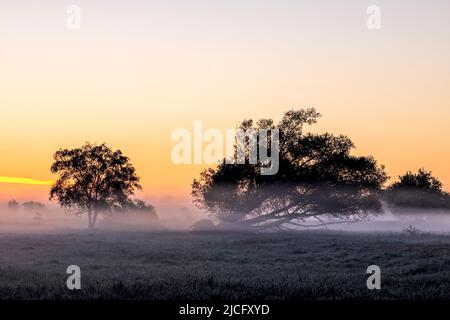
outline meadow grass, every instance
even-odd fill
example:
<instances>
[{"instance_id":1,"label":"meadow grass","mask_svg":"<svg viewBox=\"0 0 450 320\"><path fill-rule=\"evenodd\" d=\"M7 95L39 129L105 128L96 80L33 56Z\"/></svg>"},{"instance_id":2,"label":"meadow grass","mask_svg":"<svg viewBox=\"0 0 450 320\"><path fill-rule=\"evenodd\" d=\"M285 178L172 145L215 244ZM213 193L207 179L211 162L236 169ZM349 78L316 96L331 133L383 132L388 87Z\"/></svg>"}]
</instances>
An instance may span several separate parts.
<instances>
[{"instance_id":1,"label":"meadow grass","mask_svg":"<svg viewBox=\"0 0 450 320\"><path fill-rule=\"evenodd\" d=\"M86 231L39 234L0 234L0 299L115 299L186 300L237 299L302 300L332 299L450 299L450 236L424 235L415 237L397 234L371 234L316 231L274 234L162 232L126 232ZM373 264L380 266L382 274L382 290L372 292L366 288L367 267ZM70 265L78 265L81 269L81 290L71 291L66 288L66 268Z\"/></svg>"}]
</instances>

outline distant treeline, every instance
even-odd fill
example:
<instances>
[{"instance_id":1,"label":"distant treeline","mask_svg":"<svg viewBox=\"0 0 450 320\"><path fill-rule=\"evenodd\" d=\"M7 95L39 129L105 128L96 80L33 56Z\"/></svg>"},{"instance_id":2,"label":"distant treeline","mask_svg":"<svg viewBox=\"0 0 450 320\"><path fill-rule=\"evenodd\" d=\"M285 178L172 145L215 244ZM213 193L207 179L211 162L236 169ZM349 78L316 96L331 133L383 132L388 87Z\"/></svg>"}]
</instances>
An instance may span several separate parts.
<instances>
[{"instance_id":1,"label":"distant treeline","mask_svg":"<svg viewBox=\"0 0 450 320\"><path fill-rule=\"evenodd\" d=\"M27 211L37 211L46 210L47 208L45 205L39 202L34 201L30 201L24 202L21 204L15 200L13 199L8 202L8 208L11 210L17 210L21 207Z\"/></svg>"}]
</instances>

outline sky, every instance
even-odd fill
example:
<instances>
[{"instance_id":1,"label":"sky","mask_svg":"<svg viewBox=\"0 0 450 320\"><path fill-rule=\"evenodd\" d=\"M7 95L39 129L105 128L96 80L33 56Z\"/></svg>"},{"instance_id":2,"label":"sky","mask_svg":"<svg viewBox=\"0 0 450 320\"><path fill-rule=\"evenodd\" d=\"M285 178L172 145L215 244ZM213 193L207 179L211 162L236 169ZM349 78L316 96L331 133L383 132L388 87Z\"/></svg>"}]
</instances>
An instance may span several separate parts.
<instances>
[{"instance_id":1,"label":"sky","mask_svg":"<svg viewBox=\"0 0 450 320\"><path fill-rule=\"evenodd\" d=\"M450 2L446 0L332 1L262 1L102 1L33 1L16 0L0 4L0 201L13 198L47 200L50 181L56 178L49 171L53 154L57 149L81 146L84 142L105 143L129 156L142 180L144 198L161 202L181 199L189 203L190 183L207 165L174 165L171 159L171 133L178 128L192 129L193 121L202 121L205 128L232 129L244 118L280 118L285 110L315 106L324 116L311 130L348 135L356 145L355 154L374 156L393 178L406 171L426 167L441 179L450 192ZM369 30L366 26L368 5L377 5L381 10L381 30ZM67 7L73 4L81 9L80 30L67 29Z\"/></svg>"}]
</instances>

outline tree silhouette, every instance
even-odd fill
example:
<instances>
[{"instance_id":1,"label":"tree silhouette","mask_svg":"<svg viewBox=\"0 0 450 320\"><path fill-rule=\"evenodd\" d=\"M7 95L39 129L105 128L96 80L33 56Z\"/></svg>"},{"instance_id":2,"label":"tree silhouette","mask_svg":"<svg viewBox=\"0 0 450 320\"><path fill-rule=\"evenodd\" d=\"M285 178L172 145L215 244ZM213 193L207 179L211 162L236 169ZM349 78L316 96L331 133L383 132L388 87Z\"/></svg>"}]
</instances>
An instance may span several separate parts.
<instances>
[{"instance_id":1,"label":"tree silhouette","mask_svg":"<svg viewBox=\"0 0 450 320\"><path fill-rule=\"evenodd\" d=\"M136 199L138 200L133 200L131 204L130 205L130 210L141 213L146 214L153 215L151 214L156 214L156 211L153 205L149 204L142 200L140 200Z\"/></svg>"},{"instance_id":2,"label":"tree silhouette","mask_svg":"<svg viewBox=\"0 0 450 320\"><path fill-rule=\"evenodd\" d=\"M20 206L20 202L19 204L16 200L13 199L13 200L8 201L8 209L13 210L18 210Z\"/></svg>"},{"instance_id":3,"label":"tree silhouette","mask_svg":"<svg viewBox=\"0 0 450 320\"><path fill-rule=\"evenodd\" d=\"M154 206L150 204L147 204L144 200L135 199L130 201L129 201L126 205L120 208L116 208L115 211L123 213L126 212L130 212L145 215L149 217L149 218L153 218L157 219L157 215L156 210Z\"/></svg>"},{"instance_id":4,"label":"tree silhouette","mask_svg":"<svg viewBox=\"0 0 450 320\"><path fill-rule=\"evenodd\" d=\"M411 209L429 210L450 210L450 195L443 190L443 186L439 179L433 176L431 171L428 171L422 168L415 173L409 171L398 177L398 181L389 186L385 192L385 200L391 208L394 213L409 213L415 211Z\"/></svg>"},{"instance_id":5,"label":"tree silhouette","mask_svg":"<svg viewBox=\"0 0 450 320\"><path fill-rule=\"evenodd\" d=\"M27 201L22 204L23 208L28 211L43 210L47 209L45 208L47 207L43 204L39 202L31 201Z\"/></svg>"},{"instance_id":6,"label":"tree silhouette","mask_svg":"<svg viewBox=\"0 0 450 320\"><path fill-rule=\"evenodd\" d=\"M56 199L62 207L77 214L87 213L89 221L89 228L94 228L99 214L127 207L132 200L130 198L136 190L140 190L139 178L128 157L124 156L120 150L113 151L104 144L98 145L87 143L80 148L70 149L61 149L54 154L54 162L51 167L51 172L60 176L52 187L50 193L50 199Z\"/></svg>"},{"instance_id":7,"label":"tree silhouette","mask_svg":"<svg viewBox=\"0 0 450 320\"><path fill-rule=\"evenodd\" d=\"M239 128L245 131L275 128L279 130L279 172L274 175L261 175L261 169L266 163L248 164L229 164L225 159L215 168L208 169L201 173L200 178L193 180L192 191L194 202L198 207L211 213L222 220L242 223L252 226L267 228L284 229L303 225L306 220L316 219L320 226L331 222L323 217L336 218L341 221L355 220L365 218L370 214L381 212L381 205L379 197L382 186L387 179L384 168L379 166L372 157L357 157L349 154L354 146L350 139L341 135L304 133L303 128L316 122L320 115L314 108L286 112L277 126L272 119L264 119L255 123L251 120L244 120Z\"/></svg>"}]
</instances>

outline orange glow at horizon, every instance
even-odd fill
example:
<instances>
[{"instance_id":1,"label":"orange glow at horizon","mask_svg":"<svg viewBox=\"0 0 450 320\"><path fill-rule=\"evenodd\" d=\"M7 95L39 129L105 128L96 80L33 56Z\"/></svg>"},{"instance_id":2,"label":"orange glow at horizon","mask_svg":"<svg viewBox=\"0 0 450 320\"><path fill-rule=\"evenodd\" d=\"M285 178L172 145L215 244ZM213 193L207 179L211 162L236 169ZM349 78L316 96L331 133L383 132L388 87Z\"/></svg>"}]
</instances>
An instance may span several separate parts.
<instances>
[{"instance_id":1,"label":"orange glow at horizon","mask_svg":"<svg viewBox=\"0 0 450 320\"><path fill-rule=\"evenodd\" d=\"M54 181L50 180L40 180L25 178L14 177L10 177L0 176L0 183L22 184L35 185L52 185Z\"/></svg>"},{"instance_id":2,"label":"orange glow at horizon","mask_svg":"<svg viewBox=\"0 0 450 320\"><path fill-rule=\"evenodd\" d=\"M450 190L450 54L450 1L411 1L406 11L402 1L379 0L378 5L383 8L383 27L379 30L367 30L366 3L354 0L339 2L277 1L238 3L231 1L175 1L170 4L161 1L135 2L82 1L83 21L80 30L67 30L65 23L65 6L55 1L41 0L29 10L14 1L2 7L0 14L1 43L0 106L0 202L11 198L48 200L48 186L58 178L49 171L55 150L78 147L86 142L105 143L114 150L120 149L131 161L141 179L143 190L138 196L147 200L162 199L168 203L174 203L173 197L191 201L191 183L208 165L175 165L171 160L172 132L183 127L193 134L193 121L203 121L205 129L232 130L244 119L272 118L277 123L287 110L314 107L324 116L306 131L347 135L356 144L355 155L371 155L384 166L392 181L408 170L415 171L422 167L430 171Z\"/></svg>"}]
</instances>

